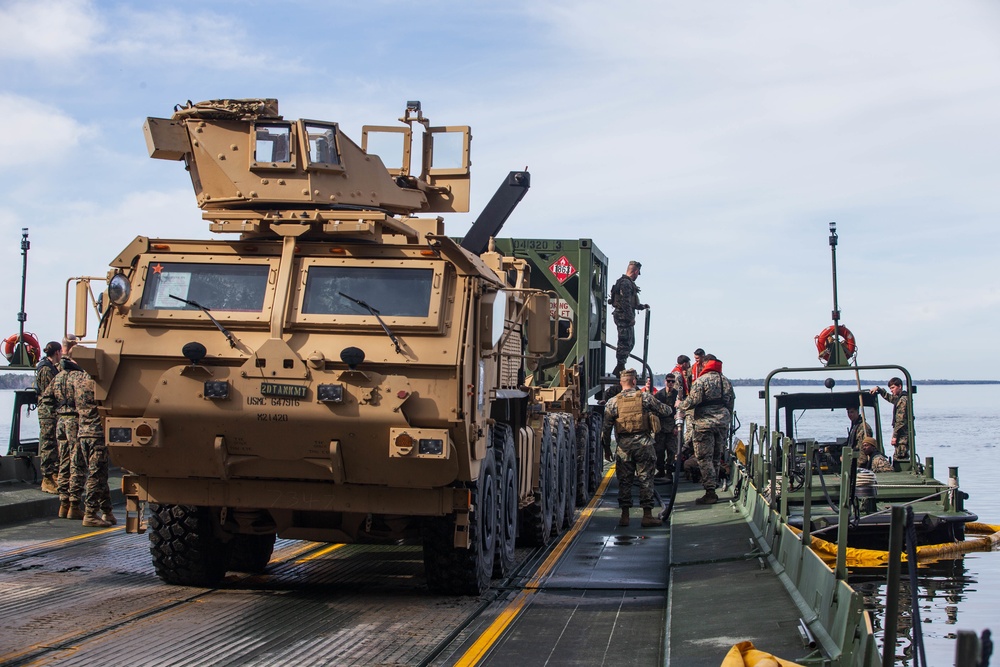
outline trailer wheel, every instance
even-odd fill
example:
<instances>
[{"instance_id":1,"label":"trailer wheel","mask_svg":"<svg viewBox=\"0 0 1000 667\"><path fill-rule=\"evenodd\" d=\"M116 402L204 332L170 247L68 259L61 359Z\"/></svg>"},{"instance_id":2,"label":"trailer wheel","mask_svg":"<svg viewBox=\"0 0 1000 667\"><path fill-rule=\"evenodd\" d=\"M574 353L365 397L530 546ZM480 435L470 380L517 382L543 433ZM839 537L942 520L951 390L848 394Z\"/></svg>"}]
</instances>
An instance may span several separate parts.
<instances>
[{"instance_id":1,"label":"trailer wheel","mask_svg":"<svg viewBox=\"0 0 1000 667\"><path fill-rule=\"evenodd\" d=\"M591 412L590 419L588 456L590 461L588 487L588 492L592 496L596 493L602 479L604 465L600 443L600 438L603 425L603 418L601 414Z\"/></svg>"},{"instance_id":2,"label":"trailer wheel","mask_svg":"<svg viewBox=\"0 0 1000 667\"><path fill-rule=\"evenodd\" d=\"M520 543L526 546L545 546L551 541L554 495L557 480L554 450L554 440L550 423L547 419L542 421L542 436L539 445L540 458L539 489L535 494L535 500L521 511Z\"/></svg>"},{"instance_id":3,"label":"trailer wheel","mask_svg":"<svg viewBox=\"0 0 1000 667\"><path fill-rule=\"evenodd\" d=\"M576 506L581 507L586 506L591 497L589 490L589 477L591 465L589 430L588 420L585 418L576 424L575 432L576 442L576 473L577 477L576 490Z\"/></svg>"},{"instance_id":4,"label":"trailer wheel","mask_svg":"<svg viewBox=\"0 0 1000 667\"><path fill-rule=\"evenodd\" d=\"M571 528L575 520L575 514L578 491L578 472L576 430L576 426L573 416L566 413L563 417L563 424L565 436L566 480L567 484L563 511L562 524L565 529Z\"/></svg>"},{"instance_id":5,"label":"trailer wheel","mask_svg":"<svg viewBox=\"0 0 1000 667\"><path fill-rule=\"evenodd\" d=\"M255 574L263 572L270 561L277 535L272 534L239 534L234 536L230 543L231 552L228 569L234 571Z\"/></svg>"},{"instance_id":6,"label":"trailer wheel","mask_svg":"<svg viewBox=\"0 0 1000 667\"><path fill-rule=\"evenodd\" d=\"M491 450L482 461L479 480L469 484L473 506L469 516L469 548L459 548L454 546L455 515L431 518L424 522L423 553L428 587L435 591L457 595L479 595L489 588L494 568L498 522L496 459Z\"/></svg>"},{"instance_id":7,"label":"trailer wheel","mask_svg":"<svg viewBox=\"0 0 1000 667\"><path fill-rule=\"evenodd\" d=\"M518 495L519 491L517 462L512 433L510 426L498 423L493 429L493 446L496 457L498 485L498 521L496 541L496 554L493 567L493 577L505 577L513 571L518 522Z\"/></svg>"},{"instance_id":8,"label":"trailer wheel","mask_svg":"<svg viewBox=\"0 0 1000 667\"><path fill-rule=\"evenodd\" d=\"M229 545L218 536L217 523L209 508L166 504L151 504L150 528L150 550L156 574L166 583L190 586L215 586L224 577L229 559Z\"/></svg>"},{"instance_id":9,"label":"trailer wheel","mask_svg":"<svg viewBox=\"0 0 1000 667\"><path fill-rule=\"evenodd\" d=\"M569 463L567 453L567 440L564 415L560 413L554 413L546 416L550 423L554 442L554 453L556 469L556 487L552 507L552 536L558 536L562 533L564 525L564 512L569 486Z\"/></svg>"}]
</instances>

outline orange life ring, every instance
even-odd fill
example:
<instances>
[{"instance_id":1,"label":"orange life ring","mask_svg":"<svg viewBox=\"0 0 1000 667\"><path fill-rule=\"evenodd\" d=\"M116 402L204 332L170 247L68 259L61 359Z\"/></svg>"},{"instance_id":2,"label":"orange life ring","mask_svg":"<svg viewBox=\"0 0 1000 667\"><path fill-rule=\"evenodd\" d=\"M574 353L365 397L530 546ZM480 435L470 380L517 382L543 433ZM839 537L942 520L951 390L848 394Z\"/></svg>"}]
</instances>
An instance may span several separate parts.
<instances>
[{"instance_id":1,"label":"orange life ring","mask_svg":"<svg viewBox=\"0 0 1000 667\"><path fill-rule=\"evenodd\" d=\"M835 335L835 329L832 325L825 328L820 334L815 337L815 341L818 353L819 359L824 362L829 361L830 355L830 343L834 343L838 342L842 344L846 353L848 360L854 357L857 349L856 341L852 332L845 325L841 325L837 328L837 332Z\"/></svg>"},{"instance_id":2,"label":"orange life ring","mask_svg":"<svg viewBox=\"0 0 1000 667\"><path fill-rule=\"evenodd\" d=\"M28 351L29 359L33 365L38 361L41 355L41 349L37 339L32 333L23 333L23 341ZM3 352L8 361L11 361L19 339L19 334L13 334L4 340L3 345Z\"/></svg>"}]
</instances>

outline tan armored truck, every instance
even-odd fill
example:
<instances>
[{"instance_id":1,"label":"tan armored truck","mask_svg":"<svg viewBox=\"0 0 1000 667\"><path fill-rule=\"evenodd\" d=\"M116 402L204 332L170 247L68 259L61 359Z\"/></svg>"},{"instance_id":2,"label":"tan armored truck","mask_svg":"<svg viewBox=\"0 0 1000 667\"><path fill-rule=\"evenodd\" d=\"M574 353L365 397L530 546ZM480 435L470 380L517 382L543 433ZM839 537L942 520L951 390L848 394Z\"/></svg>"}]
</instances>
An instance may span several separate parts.
<instances>
[{"instance_id":1,"label":"tan armored truck","mask_svg":"<svg viewBox=\"0 0 1000 667\"><path fill-rule=\"evenodd\" d=\"M336 542L422 540L428 586L442 592L478 594L513 567L515 540L542 545L572 521L576 500L576 423L581 407L552 400L562 392L530 386L532 370L554 350L556 331L548 292L529 287L530 263L494 251L472 252L445 235L440 213L468 211L471 131L465 126L432 127L417 102L409 103L399 126L366 127L359 147L332 121L283 119L276 99L212 101L178 107L170 119L148 118L144 130L151 157L184 162L209 230L232 236L223 240L135 239L112 262L95 344L76 356L94 378L112 460L130 473L125 479L128 532L150 532L153 563L163 581L188 585L212 585L228 571L263 571L277 537ZM527 172L512 172L467 237L492 236L528 187ZM415 134L419 136L419 172L410 169Z\"/></svg>"}]
</instances>

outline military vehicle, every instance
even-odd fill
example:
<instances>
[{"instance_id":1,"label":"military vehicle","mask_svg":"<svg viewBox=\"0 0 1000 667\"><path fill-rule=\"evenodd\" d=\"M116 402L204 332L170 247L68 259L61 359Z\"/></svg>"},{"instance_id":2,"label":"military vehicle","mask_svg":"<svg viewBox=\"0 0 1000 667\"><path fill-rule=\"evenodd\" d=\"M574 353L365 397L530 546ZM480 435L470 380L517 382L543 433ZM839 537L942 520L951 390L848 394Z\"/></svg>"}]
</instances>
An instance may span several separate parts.
<instances>
[{"instance_id":1,"label":"military vehicle","mask_svg":"<svg viewBox=\"0 0 1000 667\"><path fill-rule=\"evenodd\" d=\"M581 373L600 373L604 358L558 358L557 340L573 341L576 329L591 333L589 308L578 308L560 334L551 290L534 287L531 261L498 252L491 240L530 184L528 172L511 172L460 245L445 233L439 213L469 211L471 130L466 126L432 126L417 102L409 102L398 126L365 126L360 147L332 121L283 119L275 99L209 101L175 107L172 118L147 118L144 130L150 157L184 162L209 230L232 238L197 240L136 238L111 263L95 343L74 354L94 379L112 461L126 470L127 532L149 532L154 570L167 583L213 585L228 571L262 571L277 537L336 542L421 540L429 588L447 593L478 594L513 568L515 543L544 544L572 522L575 505L593 490L577 493L578 422L586 421L588 462L596 455L596 422L587 403L596 391ZM580 290L606 289L600 266ZM76 334L86 335L86 307L77 306ZM411 172L411 154L419 135L420 169ZM603 321L597 347L603 356Z\"/></svg>"}]
</instances>

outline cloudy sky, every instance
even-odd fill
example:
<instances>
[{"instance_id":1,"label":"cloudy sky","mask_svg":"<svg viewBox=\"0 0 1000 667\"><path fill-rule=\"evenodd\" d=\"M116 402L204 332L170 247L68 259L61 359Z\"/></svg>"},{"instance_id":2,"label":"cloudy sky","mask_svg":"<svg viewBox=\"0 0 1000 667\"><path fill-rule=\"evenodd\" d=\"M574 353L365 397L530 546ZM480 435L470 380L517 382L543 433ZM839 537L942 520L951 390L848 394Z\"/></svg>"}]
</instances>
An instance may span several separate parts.
<instances>
[{"instance_id":1,"label":"cloudy sky","mask_svg":"<svg viewBox=\"0 0 1000 667\"><path fill-rule=\"evenodd\" d=\"M419 99L433 123L473 126L473 212L448 218L447 231L461 236L508 171L529 166L533 185L502 234L530 238L591 238L609 258L616 278L631 258L643 262L642 297L652 305L650 363L657 373L669 370L677 354L702 347L720 356L730 377L762 377L775 367L814 365L813 337L829 323L832 300L828 222L838 222L841 320L857 335L861 364L901 363L917 378L1000 379L1000 354L992 347L1000 332L1000 5L992 0L897 0L814 3L783 1L485 2L183 1L156 3L74 0L0 0L0 105L7 117L0 139L0 276L5 284L0 311L10 333L17 331L20 228L30 227L28 329L47 341L62 334L65 281L69 276L106 274L108 262L135 236L208 238L187 175L179 164L148 158L141 129L145 116L169 117L174 104L215 98L277 97L286 118L334 119L357 141L363 124L393 124L407 100Z\"/></svg>"}]
</instances>

